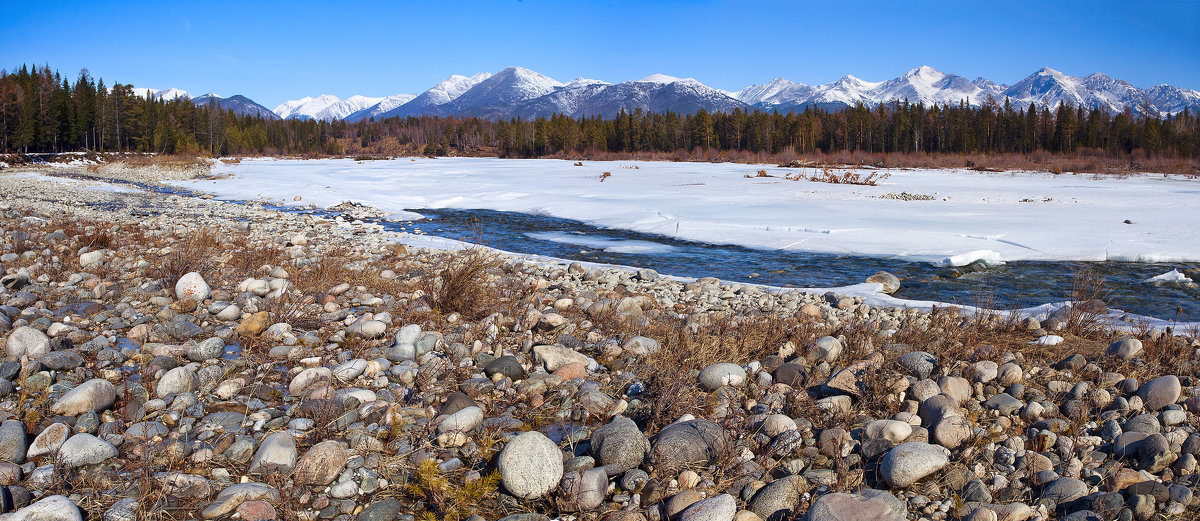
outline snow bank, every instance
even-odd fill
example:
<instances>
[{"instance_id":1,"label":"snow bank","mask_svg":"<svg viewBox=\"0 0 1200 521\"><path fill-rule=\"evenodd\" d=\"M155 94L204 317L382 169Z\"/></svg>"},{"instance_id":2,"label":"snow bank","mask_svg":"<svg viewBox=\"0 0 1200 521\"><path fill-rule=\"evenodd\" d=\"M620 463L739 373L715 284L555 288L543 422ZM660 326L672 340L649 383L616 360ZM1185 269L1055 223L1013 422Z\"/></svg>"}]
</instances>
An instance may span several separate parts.
<instances>
[{"instance_id":1,"label":"snow bank","mask_svg":"<svg viewBox=\"0 0 1200 521\"><path fill-rule=\"evenodd\" d=\"M211 192L224 199L257 199L290 204L295 196L323 208L345 201L357 201L391 212L429 208L481 209L533 213L583 221L601 227L625 229L703 242L848 255L880 256L935 263L983 250L995 253L984 260L1046 260L1191 262L1200 259L1200 180L1173 176L1102 177L1021 172L989 173L961 170L879 170L890 175L874 187L783 180L785 174L812 174L808 170L759 165L625 161L589 162L578 168L570 161L473 158L408 158L386 161L249 159L233 165L216 164L213 173L229 178L178 183L186 188ZM884 198L885 193L938 194L932 201L907 201ZM773 178L744 177L765 168Z\"/></svg>"}]
</instances>

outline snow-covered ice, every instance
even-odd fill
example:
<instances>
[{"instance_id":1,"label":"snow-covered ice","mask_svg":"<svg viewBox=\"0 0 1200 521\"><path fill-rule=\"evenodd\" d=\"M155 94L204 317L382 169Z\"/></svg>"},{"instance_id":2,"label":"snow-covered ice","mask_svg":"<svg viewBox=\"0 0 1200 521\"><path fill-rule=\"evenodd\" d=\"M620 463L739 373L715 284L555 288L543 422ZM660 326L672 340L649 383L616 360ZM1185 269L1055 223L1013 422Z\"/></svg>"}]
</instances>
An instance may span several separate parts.
<instances>
[{"instance_id":1,"label":"snow-covered ice","mask_svg":"<svg viewBox=\"0 0 1200 521\"><path fill-rule=\"evenodd\" d=\"M533 232L524 234L532 238L552 242L584 246L613 253L640 254L659 254L670 253L679 249L672 246L649 241L637 240L626 240L603 237L598 237L576 233L550 232Z\"/></svg>"},{"instance_id":2,"label":"snow-covered ice","mask_svg":"<svg viewBox=\"0 0 1200 521\"><path fill-rule=\"evenodd\" d=\"M1174 268L1173 270L1148 279L1145 281L1149 283L1162 284L1169 283L1184 284L1193 283L1192 279L1188 277Z\"/></svg>"},{"instance_id":3,"label":"snow-covered ice","mask_svg":"<svg viewBox=\"0 0 1200 521\"><path fill-rule=\"evenodd\" d=\"M211 192L224 199L259 199L288 204L299 194L305 203L326 207L345 201L361 202L389 212L426 208L483 209L541 214L587 222L600 227L631 230L703 242L837 254L877 256L935 263L962 264L981 259L992 264L1024 260L1184 262L1200 260L1200 179L1157 175L1119 177L1023 172L990 173L961 170L884 170L889 176L873 187L783 180L786 173L814 173L766 165L651 162L634 161L586 162L580 168L561 160L517 160L482 158L405 159L387 161L247 159L237 164L216 164L213 172L224 179L180 182L183 187ZM932 200L895 200L884 195L902 193L932 195ZM774 178L744 177L765 168Z\"/></svg>"}]
</instances>

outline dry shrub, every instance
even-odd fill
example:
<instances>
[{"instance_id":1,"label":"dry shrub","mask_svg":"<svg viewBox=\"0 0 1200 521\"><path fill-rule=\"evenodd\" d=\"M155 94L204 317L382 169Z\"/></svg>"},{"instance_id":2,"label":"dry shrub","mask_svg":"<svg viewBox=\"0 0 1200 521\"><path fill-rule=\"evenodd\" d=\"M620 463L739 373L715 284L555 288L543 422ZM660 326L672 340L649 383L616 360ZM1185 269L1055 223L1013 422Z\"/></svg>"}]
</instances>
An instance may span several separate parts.
<instances>
[{"instance_id":1,"label":"dry shrub","mask_svg":"<svg viewBox=\"0 0 1200 521\"><path fill-rule=\"evenodd\" d=\"M222 244L218 236L207 230L203 230L190 236L183 241L179 241L172 245L170 253L152 266L148 273L151 278L162 279L172 283L188 272L210 273L216 266L218 258L225 252L225 248Z\"/></svg>"},{"instance_id":2,"label":"dry shrub","mask_svg":"<svg viewBox=\"0 0 1200 521\"><path fill-rule=\"evenodd\" d=\"M497 256L482 248L475 247L462 252L444 252L435 257L434 264L438 266L432 274L423 278L421 285L426 295L430 297L431 306L438 313L443 315L457 313L471 320L481 319L497 309L496 304L503 299L498 286L489 274L489 270L499 267L500 261Z\"/></svg>"},{"instance_id":3,"label":"dry shrub","mask_svg":"<svg viewBox=\"0 0 1200 521\"><path fill-rule=\"evenodd\" d=\"M873 172L868 175L864 176L852 170L841 172L834 171L830 165L823 165L821 174L797 174L795 175L787 174L786 179L794 181L799 181L804 180L814 182L820 182L832 184L845 184L865 186L877 186L878 182L888 178L890 174L878 172Z\"/></svg>"}]
</instances>

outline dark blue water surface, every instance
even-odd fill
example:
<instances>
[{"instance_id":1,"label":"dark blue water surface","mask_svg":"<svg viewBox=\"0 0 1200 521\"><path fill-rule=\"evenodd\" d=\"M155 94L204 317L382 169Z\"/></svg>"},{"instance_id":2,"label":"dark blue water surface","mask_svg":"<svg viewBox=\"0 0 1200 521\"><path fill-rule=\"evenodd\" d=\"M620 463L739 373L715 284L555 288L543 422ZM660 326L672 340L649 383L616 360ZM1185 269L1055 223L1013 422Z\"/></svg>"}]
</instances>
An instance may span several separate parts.
<instances>
[{"instance_id":1,"label":"dark blue water surface","mask_svg":"<svg viewBox=\"0 0 1200 521\"><path fill-rule=\"evenodd\" d=\"M834 287L860 283L879 270L887 270L903 280L897 298L935 301L966 305L984 304L997 309L1013 309L1069 300L1080 273L1088 270L1105 280L1103 296L1112 308L1168 320L1200 321L1200 290L1176 284L1155 285L1143 281L1176 268L1195 277L1200 263L1044 262L1014 262L994 267L945 268L926 263L895 259L747 248L734 245L709 244L623 230L598 228L582 222L539 215L483 210L414 209L426 218L409 222L383 222L389 228L466 241L508 251L568 259L651 268L663 274L693 277L712 276L727 280L787 287Z\"/></svg>"}]
</instances>

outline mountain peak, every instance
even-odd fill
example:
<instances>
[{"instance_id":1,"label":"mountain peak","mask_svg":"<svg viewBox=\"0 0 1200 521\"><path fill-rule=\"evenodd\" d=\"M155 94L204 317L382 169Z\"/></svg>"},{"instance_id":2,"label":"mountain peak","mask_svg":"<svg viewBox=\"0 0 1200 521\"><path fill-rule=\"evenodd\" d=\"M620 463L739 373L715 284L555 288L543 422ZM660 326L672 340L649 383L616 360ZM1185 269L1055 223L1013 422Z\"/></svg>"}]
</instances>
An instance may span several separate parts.
<instances>
[{"instance_id":1,"label":"mountain peak","mask_svg":"<svg viewBox=\"0 0 1200 521\"><path fill-rule=\"evenodd\" d=\"M922 65L907 72L904 76L907 77L929 76L940 77L945 75L944 73L930 66Z\"/></svg>"},{"instance_id":2,"label":"mountain peak","mask_svg":"<svg viewBox=\"0 0 1200 521\"><path fill-rule=\"evenodd\" d=\"M679 82L696 82L696 80L689 78L679 78L659 73L656 73L636 81L642 83L650 83L669 84Z\"/></svg>"},{"instance_id":3,"label":"mountain peak","mask_svg":"<svg viewBox=\"0 0 1200 521\"><path fill-rule=\"evenodd\" d=\"M1061 77L1065 75L1061 72L1049 67L1043 67L1037 71L1033 75Z\"/></svg>"}]
</instances>

